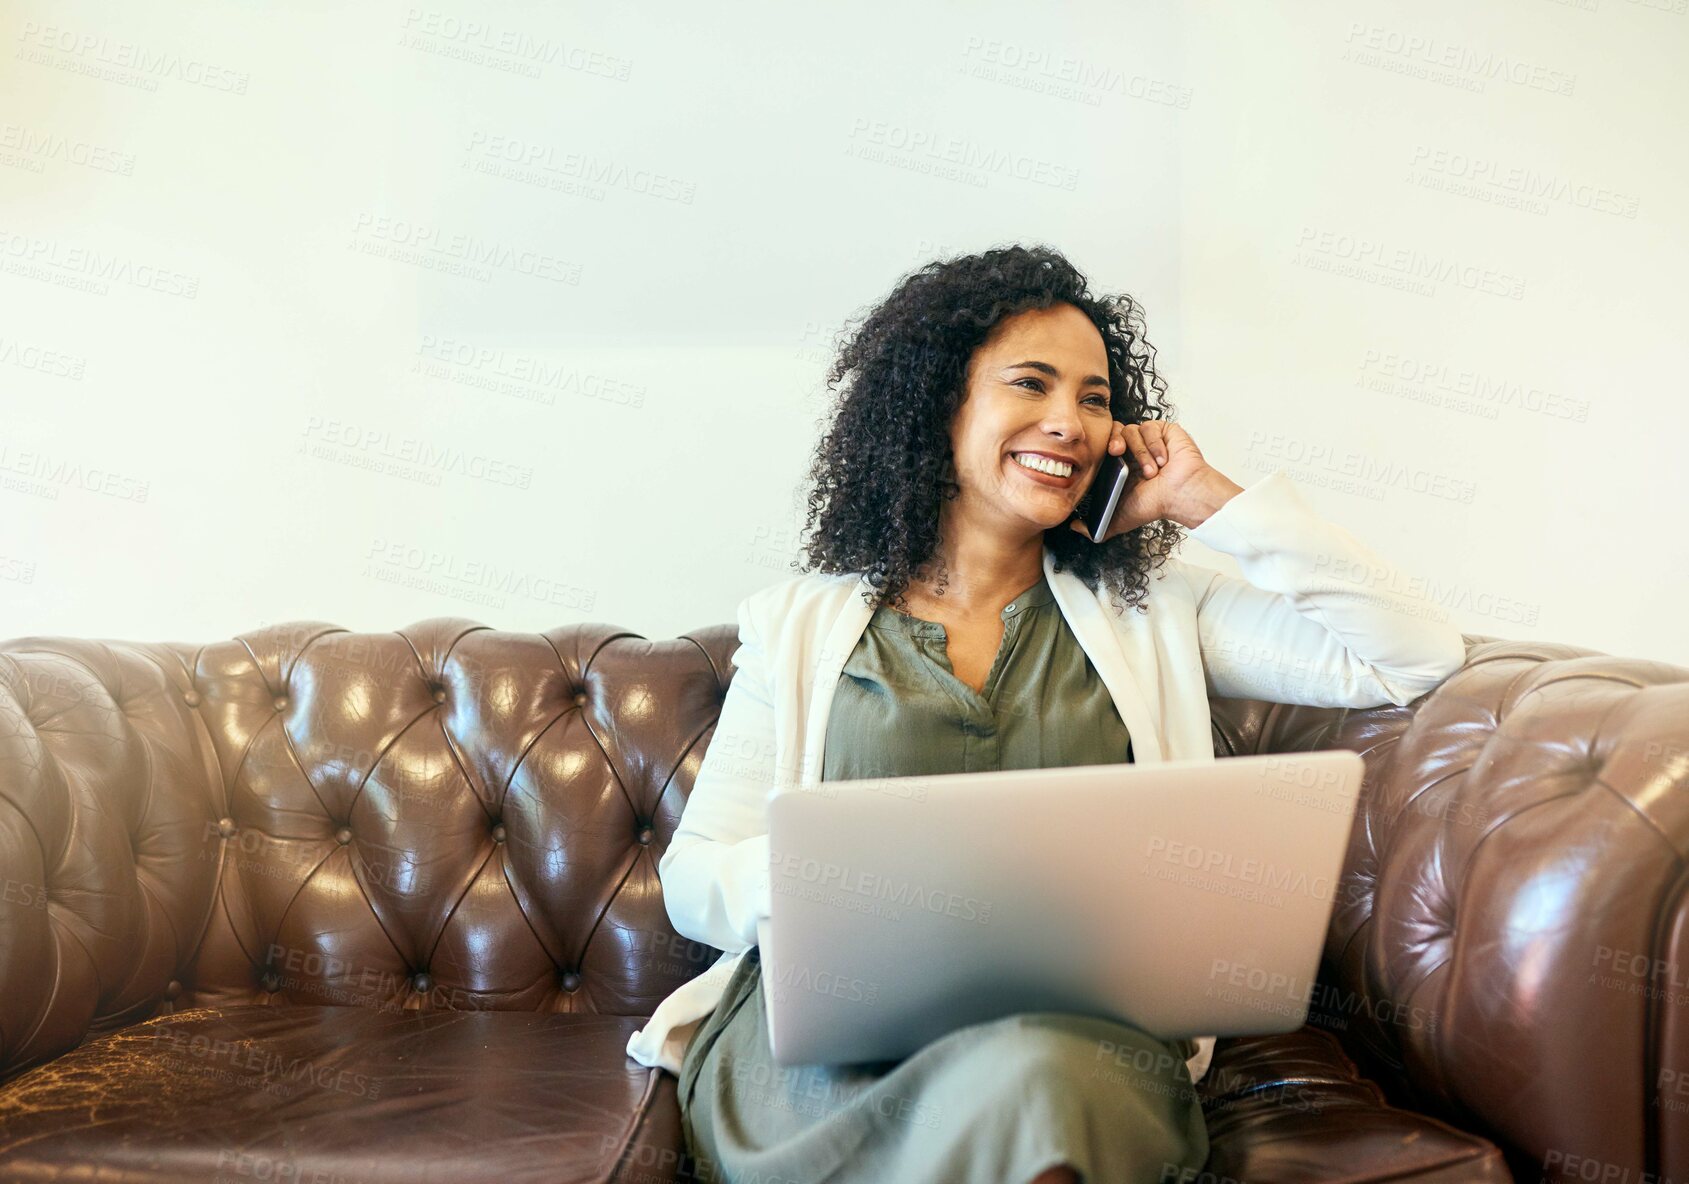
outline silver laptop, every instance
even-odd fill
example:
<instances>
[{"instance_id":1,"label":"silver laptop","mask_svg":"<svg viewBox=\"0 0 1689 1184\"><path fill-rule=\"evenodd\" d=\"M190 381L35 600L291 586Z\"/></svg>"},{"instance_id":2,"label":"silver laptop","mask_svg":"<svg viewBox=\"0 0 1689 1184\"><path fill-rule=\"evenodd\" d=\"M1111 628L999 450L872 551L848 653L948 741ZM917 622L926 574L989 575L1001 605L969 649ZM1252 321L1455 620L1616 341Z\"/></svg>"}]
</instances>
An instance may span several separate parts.
<instances>
[{"instance_id":1,"label":"silver laptop","mask_svg":"<svg viewBox=\"0 0 1689 1184\"><path fill-rule=\"evenodd\" d=\"M758 930L773 1057L782 1065L899 1059L958 1028L1023 1011L1060 1010L1124 1020L1161 1039L1288 1032L1305 1022L1365 768L1362 757L1345 749L1296 754L835 781L770 794L770 913Z\"/></svg>"}]
</instances>

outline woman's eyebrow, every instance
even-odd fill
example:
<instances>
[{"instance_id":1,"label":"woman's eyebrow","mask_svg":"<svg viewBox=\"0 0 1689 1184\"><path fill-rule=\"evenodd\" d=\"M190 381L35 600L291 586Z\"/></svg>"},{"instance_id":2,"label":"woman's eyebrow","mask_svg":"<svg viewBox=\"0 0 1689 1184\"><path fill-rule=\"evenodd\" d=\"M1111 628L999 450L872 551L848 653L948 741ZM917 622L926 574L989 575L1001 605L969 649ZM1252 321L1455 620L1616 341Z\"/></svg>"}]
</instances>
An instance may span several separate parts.
<instances>
[{"instance_id":1,"label":"woman's eyebrow","mask_svg":"<svg viewBox=\"0 0 1689 1184\"><path fill-rule=\"evenodd\" d=\"M1042 372L1053 378L1060 379L1060 371L1053 365L1038 360L1029 360L1006 367L1007 370L1026 368L1034 369ZM1093 374L1082 380L1081 386L1097 385L1108 386L1108 381L1106 377Z\"/></svg>"}]
</instances>

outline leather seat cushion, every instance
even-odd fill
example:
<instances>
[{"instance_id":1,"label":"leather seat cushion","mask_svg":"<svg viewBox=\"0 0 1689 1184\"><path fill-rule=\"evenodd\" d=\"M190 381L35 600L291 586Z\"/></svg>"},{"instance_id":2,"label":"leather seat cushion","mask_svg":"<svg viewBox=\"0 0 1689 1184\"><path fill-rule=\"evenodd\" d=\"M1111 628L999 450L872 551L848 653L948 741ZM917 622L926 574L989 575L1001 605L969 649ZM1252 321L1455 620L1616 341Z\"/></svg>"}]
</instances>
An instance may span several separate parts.
<instances>
[{"instance_id":1,"label":"leather seat cushion","mask_svg":"<svg viewBox=\"0 0 1689 1184\"><path fill-rule=\"evenodd\" d=\"M637 1065L624 1051L640 1017L502 1011L384 1011L361 1007L248 1005L188 1010L98 1036L58 1059L25 1072L0 1091L0 1157L11 1180L96 1179L124 1184L174 1184L215 1180L261 1184L395 1183L428 1180L475 1182L667 1180L680 1173L683 1143L672 1075Z\"/></svg>"},{"instance_id":2,"label":"leather seat cushion","mask_svg":"<svg viewBox=\"0 0 1689 1184\"><path fill-rule=\"evenodd\" d=\"M1491 1142L1424 1115L1388 1106L1378 1086L1358 1074L1356 1067L1330 1032L1306 1025L1293 1033L1254 1037L1229 1037L1219 1041L1209 1071L1198 1085L1210 1139L1210 1155L1202 1180L1272 1181L1276 1184L1377 1181L1461 1184L1514 1181L1502 1151Z\"/></svg>"}]
</instances>

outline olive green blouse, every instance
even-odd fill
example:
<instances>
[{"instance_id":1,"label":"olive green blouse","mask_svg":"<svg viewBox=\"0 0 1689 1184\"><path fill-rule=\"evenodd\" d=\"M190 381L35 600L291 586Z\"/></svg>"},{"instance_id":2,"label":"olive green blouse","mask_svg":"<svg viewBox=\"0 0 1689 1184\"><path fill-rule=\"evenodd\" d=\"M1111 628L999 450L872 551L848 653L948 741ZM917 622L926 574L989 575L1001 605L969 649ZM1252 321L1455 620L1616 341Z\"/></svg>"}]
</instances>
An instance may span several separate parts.
<instances>
[{"instance_id":1,"label":"olive green blouse","mask_svg":"<svg viewBox=\"0 0 1689 1184\"><path fill-rule=\"evenodd\" d=\"M1005 632L981 692L956 677L947 654L945 626L883 606L876 610L841 674L831 707L823 756L822 781L1128 762L1132 759L1128 732L1108 692L1064 618L1043 574L1001 611Z\"/></svg>"}]
</instances>

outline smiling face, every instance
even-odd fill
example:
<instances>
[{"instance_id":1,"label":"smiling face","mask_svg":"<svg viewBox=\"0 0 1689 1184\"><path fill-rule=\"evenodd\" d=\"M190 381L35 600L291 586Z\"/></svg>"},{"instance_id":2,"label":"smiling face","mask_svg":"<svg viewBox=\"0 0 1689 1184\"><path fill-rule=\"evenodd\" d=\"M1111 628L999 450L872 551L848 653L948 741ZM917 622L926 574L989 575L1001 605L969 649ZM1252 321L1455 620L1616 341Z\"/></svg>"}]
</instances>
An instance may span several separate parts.
<instances>
[{"instance_id":1,"label":"smiling face","mask_svg":"<svg viewBox=\"0 0 1689 1184\"><path fill-rule=\"evenodd\" d=\"M1046 309L1031 309L1002 320L970 359L966 395L951 424L950 436L961 494L947 509L958 515L965 529L989 531L1015 540L1037 535L1070 519L1107 449L1112 425L1107 353L1100 332L1080 309L1060 302ZM1013 454L1030 452L1073 461L1068 476L1038 472L1023 466Z\"/></svg>"}]
</instances>

